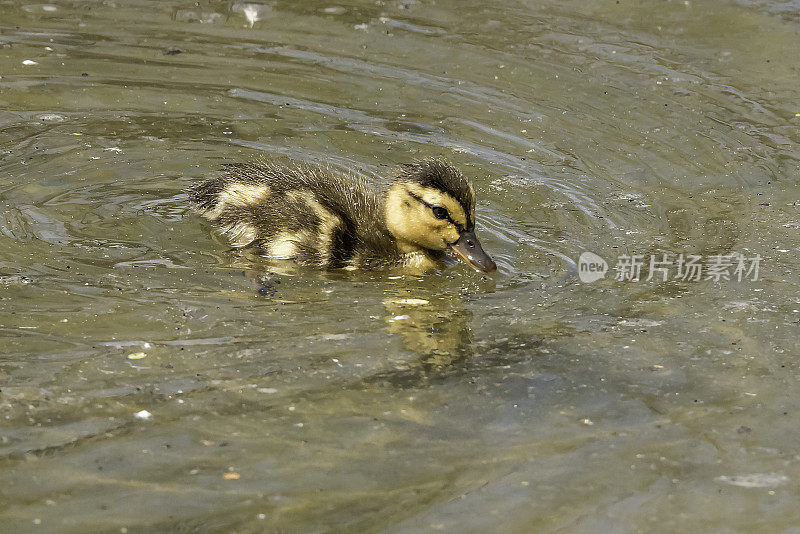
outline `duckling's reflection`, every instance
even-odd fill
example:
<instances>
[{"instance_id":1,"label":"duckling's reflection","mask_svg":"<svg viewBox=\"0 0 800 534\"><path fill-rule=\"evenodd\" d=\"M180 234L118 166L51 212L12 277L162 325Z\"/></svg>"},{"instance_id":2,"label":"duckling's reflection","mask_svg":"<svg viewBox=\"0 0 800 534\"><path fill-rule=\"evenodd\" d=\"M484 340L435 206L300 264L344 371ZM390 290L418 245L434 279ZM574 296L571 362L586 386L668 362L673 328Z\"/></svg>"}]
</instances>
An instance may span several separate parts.
<instances>
[{"instance_id":1,"label":"duckling's reflection","mask_svg":"<svg viewBox=\"0 0 800 534\"><path fill-rule=\"evenodd\" d=\"M472 359L474 338L472 327L473 313L464 306L464 296L455 288L451 287L446 290L436 291L422 283L417 284L406 281L398 281L385 290L384 304L385 312L383 318L387 333L399 335L405 348L418 356L416 363L403 372L426 375L444 371L460 362ZM250 281L256 293L260 296L271 298L276 295L277 285L281 275L296 275L298 272L288 272L272 266L269 272L245 269L242 274ZM326 274L337 279L344 274L334 275Z\"/></svg>"},{"instance_id":2,"label":"duckling's reflection","mask_svg":"<svg viewBox=\"0 0 800 534\"><path fill-rule=\"evenodd\" d=\"M473 315L471 311L464 307L461 295L445 296L439 295L428 298L407 297L402 291L392 291L384 300L386 312L386 328L389 333L401 336L405 347L420 356L420 367L427 372L433 372L473 357L473 344L474 338L471 326Z\"/></svg>"}]
</instances>

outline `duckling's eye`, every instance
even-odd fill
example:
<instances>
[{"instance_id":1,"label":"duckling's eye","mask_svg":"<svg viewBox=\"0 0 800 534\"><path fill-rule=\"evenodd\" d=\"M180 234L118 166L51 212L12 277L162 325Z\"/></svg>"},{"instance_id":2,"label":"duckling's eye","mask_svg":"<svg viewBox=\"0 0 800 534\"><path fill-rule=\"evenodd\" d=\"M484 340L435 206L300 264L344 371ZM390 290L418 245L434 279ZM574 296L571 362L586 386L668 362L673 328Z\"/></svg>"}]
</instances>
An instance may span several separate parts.
<instances>
[{"instance_id":1,"label":"duckling's eye","mask_svg":"<svg viewBox=\"0 0 800 534\"><path fill-rule=\"evenodd\" d=\"M437 219L447 219L449 216L447 209L437 206L435 206L431 208L434 215Z\"/></svg>"}]
</instances>

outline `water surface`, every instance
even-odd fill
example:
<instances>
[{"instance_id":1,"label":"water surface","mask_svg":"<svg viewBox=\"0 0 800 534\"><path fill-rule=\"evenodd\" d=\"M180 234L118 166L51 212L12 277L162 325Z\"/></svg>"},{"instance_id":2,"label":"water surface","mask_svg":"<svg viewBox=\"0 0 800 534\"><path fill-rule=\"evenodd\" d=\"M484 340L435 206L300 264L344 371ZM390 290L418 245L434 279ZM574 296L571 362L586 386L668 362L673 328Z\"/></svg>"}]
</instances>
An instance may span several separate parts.
<instances>
[{"instance_id":1,"label":"water surface","mask_svg":"<svg viewBox=\"0 0 800 534\"><path fill-rule=\"evenodd\" d=\"M292 2L54 1L44 4L0 0L0 474L0 530L11 532L166 531L542 532L733 531L795 532L800 521L800 398L798 394L800 138L800 5L795 1L515 1L496 5L467 1ZM230 162L283 158L343 168L379 181L401 163L427 156L446 157L465 171L478 191L478 235L501 269L489 278L460 267L423 277L317 272L230 256L225 242L186 208L185 188ZM575 261L587 250L613 263L623 254L761 255L758 280L627 281L578 282ZM258 296L243 271L268 272L269 294Z\"/></svg>"}]
</instances>

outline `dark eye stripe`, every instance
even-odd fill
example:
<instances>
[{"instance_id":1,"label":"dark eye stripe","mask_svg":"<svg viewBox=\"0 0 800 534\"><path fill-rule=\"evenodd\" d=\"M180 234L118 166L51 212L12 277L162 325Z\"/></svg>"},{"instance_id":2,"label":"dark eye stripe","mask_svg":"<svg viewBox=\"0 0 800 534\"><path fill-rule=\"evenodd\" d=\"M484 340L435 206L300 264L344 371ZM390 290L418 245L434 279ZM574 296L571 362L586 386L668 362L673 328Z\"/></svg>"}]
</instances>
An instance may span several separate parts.
<instances>
[{"instance_id":1,"label":"dark eye stripe","mask_svg":"<svg viewBox=\"0 0 800 534\"><path fill-rule=\"evenodd\" d=\"M464 231L464 227L453 220L450 216L449 212L445 208L445 212L447 213L446 217L441 220L447 220L456 227L459 232ZM413 198L429 208L433 211L434 207L438 207L439 206L434 206L430 204L415 194L409 191L408 194Z\"/></svg>"}]
</instances>

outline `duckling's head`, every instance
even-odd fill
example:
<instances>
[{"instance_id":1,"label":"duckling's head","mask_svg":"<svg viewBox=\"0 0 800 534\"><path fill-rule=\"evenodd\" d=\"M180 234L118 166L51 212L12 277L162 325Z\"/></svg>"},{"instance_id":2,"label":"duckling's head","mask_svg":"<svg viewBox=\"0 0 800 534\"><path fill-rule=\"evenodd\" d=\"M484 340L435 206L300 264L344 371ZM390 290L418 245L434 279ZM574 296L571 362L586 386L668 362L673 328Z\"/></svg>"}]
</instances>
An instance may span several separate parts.
<instances>
[{"instance_id":1,"label":"duckling's head","mask_svg":"<svg viewBox=\"0 0 800 534\"><path fill-rule=\"evenodd\" d=\"M402 170L392 183L387 193L385 207L385 215L388 229L395 238L401 251L405 253L419 251L450 251L457 257L478 271L491 272L496 271L496 264L483 250L474 232L475 220L475 202L474 191L468 180L450 164L439 160L427 159L403 166Z\"/></svg>"}]
</instances>

